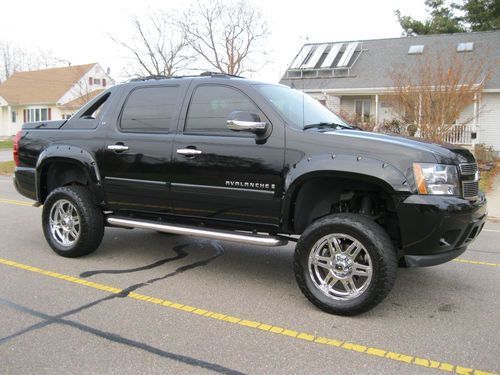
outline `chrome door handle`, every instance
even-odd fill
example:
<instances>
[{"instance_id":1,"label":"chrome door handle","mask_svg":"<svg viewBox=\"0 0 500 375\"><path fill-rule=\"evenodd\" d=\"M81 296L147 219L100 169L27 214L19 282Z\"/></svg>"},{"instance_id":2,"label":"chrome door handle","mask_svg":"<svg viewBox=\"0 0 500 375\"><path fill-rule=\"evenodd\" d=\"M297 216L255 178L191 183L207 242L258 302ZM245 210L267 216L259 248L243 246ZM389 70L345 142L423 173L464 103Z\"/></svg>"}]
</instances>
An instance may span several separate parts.
<instances>
[{"instance_id":1,"label":"chrome door handle","mask_svg":"<svg viewBox=\"0 0 500 375\"><path fill-rule=\"evenodd\" d=\"M129 149L128 146L116 144L114 145L108 145L107 148L108 150L117 151L125 151Z\"/></svg>"},{"instance_id":2,"label":"chrome door handle","mask_svg":"<svg viewBox=\"0 0 500 375\"><path fill-rule=\"evenodd\" d=\"M177 149L177 153L182 155L191 156L202 154L202 151L200 150L188 148L184 149Z\"/></svg>"}]
</instances>

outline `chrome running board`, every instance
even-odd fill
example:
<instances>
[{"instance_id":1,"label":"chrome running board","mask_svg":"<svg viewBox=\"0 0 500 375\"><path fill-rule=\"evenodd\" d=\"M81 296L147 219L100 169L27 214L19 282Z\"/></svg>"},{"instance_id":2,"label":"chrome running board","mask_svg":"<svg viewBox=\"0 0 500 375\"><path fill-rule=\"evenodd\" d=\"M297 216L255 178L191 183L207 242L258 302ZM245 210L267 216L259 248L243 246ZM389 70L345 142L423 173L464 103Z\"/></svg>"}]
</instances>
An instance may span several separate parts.
<instances>
[{"instance_id":1,"label":"chrome running board","mask_svg":"<svg viewBox=\"0 0 500 375\"><path fill-rule=\"evenodd\" d=\"M169 233L185 235L189 235L220 240L262 246L279 246L286 245L288 241L286 239L273 236L269 236L222 230L208 229L198 227L166 223L160 223L153 221L138 219L132 219L114 216L106 216L107 223L113 226L132 228L149 229Z\"/></svg>"}]
</instances>

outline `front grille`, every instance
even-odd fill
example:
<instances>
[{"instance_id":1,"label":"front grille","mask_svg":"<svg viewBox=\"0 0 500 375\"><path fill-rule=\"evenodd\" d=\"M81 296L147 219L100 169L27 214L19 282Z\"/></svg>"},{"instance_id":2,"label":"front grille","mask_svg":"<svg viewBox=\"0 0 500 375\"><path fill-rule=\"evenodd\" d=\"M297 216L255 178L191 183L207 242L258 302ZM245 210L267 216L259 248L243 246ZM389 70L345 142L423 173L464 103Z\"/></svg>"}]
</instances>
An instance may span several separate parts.
<instances>
[{"instance_id":1,"label":"front grille","mask_svg":"<svg viewBox=\"0 0 500 375\"><path fill-rule=\"evenodd\" d=\"M477 172L478 168L476 163L471 163L467 164L460 164L460 171L462 175L473 175Z\"/></svg>"},{"instance_id":2,"label":"front grille","mask_svg":"<svg viewBox=\"0 0 500 375\"><path fill-rule=\"evenodd\" d=\"M463 193L464 198L471 199L477 197L479 192L479 181L462 181L462 185Z\"/></svg>"},{"instance_id":3,"label":"front grille","mask_svg":"<svg viewBox=\"0 0 500 375\"><path fill-rule=\"evenodd\" d=\"M478 167L476 163L468 163L464 164L460 164L459 166L461 178L462 186L462 194L464 198L469 199L473 199L477 197L479 192L479 178Z\"/></svg>"}]
</instances>

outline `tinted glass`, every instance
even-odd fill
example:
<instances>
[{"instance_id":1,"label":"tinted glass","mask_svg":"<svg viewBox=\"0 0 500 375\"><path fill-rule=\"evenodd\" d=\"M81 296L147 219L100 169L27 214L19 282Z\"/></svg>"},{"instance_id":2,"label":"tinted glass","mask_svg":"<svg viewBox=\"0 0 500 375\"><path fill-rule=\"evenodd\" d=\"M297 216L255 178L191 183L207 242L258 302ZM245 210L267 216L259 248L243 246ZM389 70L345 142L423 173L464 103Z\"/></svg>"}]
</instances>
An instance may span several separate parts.
<instances>
[{"instance_id":1,"label":"tinted glass","mask_svg":"<svg viewBox=\"0 0 500 375\"><path fill-rule=\"evenodd\" d=\"M132 91L126 102L121 119L121 128L127 131L150 132L161 132L169 131L171 118L174 111L177 100L178 87L150 87L146 88L140 88Z\"/></svg>"},{"instance_id":2,"label":"tinted glass","mask_svg":"<svg viewBox=\"0 0 500 375\"><path fill-rule=\"evenodd\" d=\"M201 86L196 89L191 102L185 128L185 133L201 133L219 135L246 136L253 136L252 134L241 132L234 132L227 128L226 122L229 114L234 111L246 111L259 114L260 112L258 108L248 97L238 90L223 86Z\"/></svg>"}]
</instances>

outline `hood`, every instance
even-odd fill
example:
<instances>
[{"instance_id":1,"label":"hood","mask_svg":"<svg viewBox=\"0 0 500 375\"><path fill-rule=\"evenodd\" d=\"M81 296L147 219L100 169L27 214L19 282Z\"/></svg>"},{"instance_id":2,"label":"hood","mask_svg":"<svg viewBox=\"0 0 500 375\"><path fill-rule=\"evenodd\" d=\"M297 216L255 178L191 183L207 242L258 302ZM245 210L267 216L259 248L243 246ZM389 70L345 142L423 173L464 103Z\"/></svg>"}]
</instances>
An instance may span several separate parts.
<instances>
[{"instance_id":1,"label":"hood","mask_svg":"<svg viewBox=\"0 0 500 375\"><path fill-rule=\"evenodd\" d=\"M471 162L476 162L470 151L462 147L456 145L444 143L437 143L413 137L405 137L397 135L390 135L365 131L349 130L337 130L321 133L323 134L334 135L339 138L349 138L352 142L360 143L360 152L364 153L365 149L361 145L370 145L369 149L370 156L373 156L374 151L379 150L378 153L382 156L393 149L401 150L400 158L406 155L428 160L412 160L422 162L429 161L428 158L431 154L436 162L442 164L455 164Z\"/></svg>"}]
</instances>

